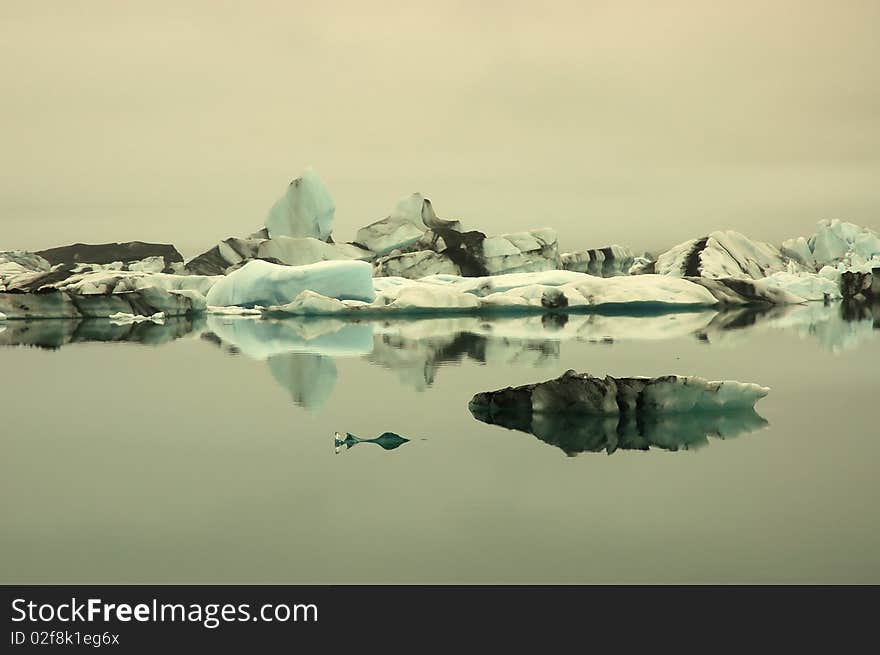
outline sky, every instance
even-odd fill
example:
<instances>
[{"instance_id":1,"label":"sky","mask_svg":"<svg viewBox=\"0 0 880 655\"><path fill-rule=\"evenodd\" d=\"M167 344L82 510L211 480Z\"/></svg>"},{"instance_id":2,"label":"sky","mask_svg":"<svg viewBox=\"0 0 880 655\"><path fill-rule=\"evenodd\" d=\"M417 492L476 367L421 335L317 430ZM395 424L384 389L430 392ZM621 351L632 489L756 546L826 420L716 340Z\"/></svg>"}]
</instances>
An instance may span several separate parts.
<instances>
[{"instance_id":1,"label":"sky","mask_svg":"<svg viewBox=\"0 0 880 655\"><path fill-rule=\"evenodd\" d=\"M491 234L555 226L563 251L617 244L656 251L715 229L733 229L769 242L813 232L819 218L844 218L880 230L880 0L609 1L549 2L343 2L103 1L4 1L0 5L0 250L135 239L175 244L188 257L229 236L244 236L261 226L270 205L306 166L315 166L336 200L335 241L351 240L357 228L387 215L399 197L417 190L430 197L438 214Z\"/></svg>"}]
</instances>

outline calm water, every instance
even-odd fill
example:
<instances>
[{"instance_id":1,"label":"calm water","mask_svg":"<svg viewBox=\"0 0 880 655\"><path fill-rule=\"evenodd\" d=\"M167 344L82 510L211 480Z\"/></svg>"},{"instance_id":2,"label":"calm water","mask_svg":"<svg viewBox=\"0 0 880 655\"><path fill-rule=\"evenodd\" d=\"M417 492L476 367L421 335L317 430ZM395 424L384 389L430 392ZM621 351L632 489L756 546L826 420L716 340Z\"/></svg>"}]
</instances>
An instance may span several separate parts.
<instances>
[{"instance_id":1,"label":"calm water","mask_svg":"<svg viewBox=\"0 0 880 655\"><path fill-rule=\"evenodd\" d=\"M688 313L645 318L584 316L486 320L471 318L384 322L276 321L221 317L132 327L58 321L0 323L3 496L0 571L2 582L288 582L292 583L765 582L880 582L880 442L877 418L880 329L870 312L841 318L841 308L812 306L763 314ZM566 450L526 433L482 423L469 414L468 401L475 392L552 378L569 368L598 375L656 375L674 373L756 382L773 389L757 406L758 420L706 427L727 437L694 437L691 426L667 425L661 436L670 449L581 452L558 435ZM369 439L390 431L410 441L334 445L335 431Z\"/></svg>"}]
</instances>

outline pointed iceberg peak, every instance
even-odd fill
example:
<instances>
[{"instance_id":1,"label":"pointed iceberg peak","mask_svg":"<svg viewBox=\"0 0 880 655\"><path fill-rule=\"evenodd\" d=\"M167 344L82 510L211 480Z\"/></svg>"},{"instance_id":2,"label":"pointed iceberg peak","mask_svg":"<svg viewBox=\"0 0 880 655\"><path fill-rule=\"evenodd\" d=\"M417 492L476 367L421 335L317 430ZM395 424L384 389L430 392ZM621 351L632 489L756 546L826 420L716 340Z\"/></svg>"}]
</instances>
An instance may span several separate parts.
<instances>
[{"instance_id":1,"label":"pointed iceberg peak","mask_svg":"<svg viewBox=\"0 0 880 655\"><path fill-rule=\"evenodd\" d=\"M417 192L400 199L389 217L393 219L406 220L421 228L422 226L432 229L440 228L460 230L460 221L447 220L437 217L430 200Z\"/></svg>"},{"instance_id":2,"label":"pointed iceberg peak","mask_svg":"<svg viewBox=\"0 0 880 655\"><path fill-rule=\"evenodd\" d=\"M301 176L293 180L283 194L271 208L265 222L269 238L281 236L296 237L312 237L326 242L331 236L335 211L335 204L328 190L314 169L309 166Z\"/></svg>"}]
</instances>

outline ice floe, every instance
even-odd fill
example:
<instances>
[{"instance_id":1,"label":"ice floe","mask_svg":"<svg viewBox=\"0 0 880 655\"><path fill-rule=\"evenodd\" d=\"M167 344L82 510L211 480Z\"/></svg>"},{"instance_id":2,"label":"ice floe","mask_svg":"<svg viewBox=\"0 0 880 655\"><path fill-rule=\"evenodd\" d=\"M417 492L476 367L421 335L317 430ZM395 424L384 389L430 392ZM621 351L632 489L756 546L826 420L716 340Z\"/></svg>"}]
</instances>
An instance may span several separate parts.
<instances>
[{"instance_id":1,"label":"ice floe","mask_svg":"<svg viewBox=\"0 0 880 655\"><path fill-rule=\"evenodd\" d=\"M211 306L227 306L234 305L243 307L284 305L291 302L304 292L308 292L336 300L358 300L370 303L375 297L371 276L372 268L369 263L357 261L330 261L295 267L275 264L260 260L254 260L220 280L207 292L207 303Z\"/></svg>"}]
</instances>

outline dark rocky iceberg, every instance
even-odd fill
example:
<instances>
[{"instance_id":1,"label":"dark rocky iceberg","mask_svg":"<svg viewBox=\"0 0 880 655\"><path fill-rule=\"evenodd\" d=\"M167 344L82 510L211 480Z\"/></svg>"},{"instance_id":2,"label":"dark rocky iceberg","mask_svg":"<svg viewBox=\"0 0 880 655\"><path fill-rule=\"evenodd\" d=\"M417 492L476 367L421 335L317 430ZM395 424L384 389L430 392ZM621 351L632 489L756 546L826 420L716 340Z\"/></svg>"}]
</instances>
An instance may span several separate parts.
<instances>
[{"instance_id":1,"label":"dark rocky iceberg","mask_svg":"<svg viewBox=\"0 0 880 655\"><path fill-rule=\"evenodd\" d=\"M156 244L137 241L121 243L89 244L80 243L38 251L34 253L45 259L52 266L59 264L72 265L83 263L102 265L120 262L126 265L153 258L161 258L164 262L163 272L173 272L172 264L182 264L184 260L182 256L172 244Z\"/></svg>"},{"instance_id":2,"label":"dark rocky iceberg","mask_svg":"<svg viewBox=\"0 0 880 655\"><path fill-rule=\"evenodd\" d=\"M644 450L653 446L669 450L689 448L705 442L707 436L733 436L759 428L766 423L753 409L754 403L770 391L766 387L733 381L710 382L700 378L675 376L619 378L599 378L569 370L558 378L549 381L475 394L468 407L477 420L529 433L570 453L624 449Z\"/></svg>"}]
</instances>

